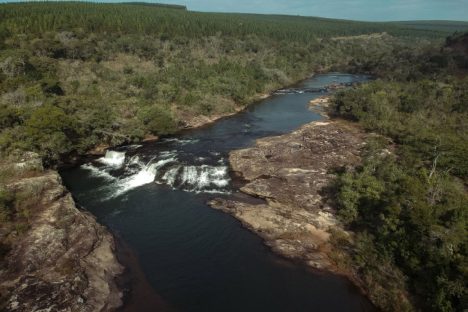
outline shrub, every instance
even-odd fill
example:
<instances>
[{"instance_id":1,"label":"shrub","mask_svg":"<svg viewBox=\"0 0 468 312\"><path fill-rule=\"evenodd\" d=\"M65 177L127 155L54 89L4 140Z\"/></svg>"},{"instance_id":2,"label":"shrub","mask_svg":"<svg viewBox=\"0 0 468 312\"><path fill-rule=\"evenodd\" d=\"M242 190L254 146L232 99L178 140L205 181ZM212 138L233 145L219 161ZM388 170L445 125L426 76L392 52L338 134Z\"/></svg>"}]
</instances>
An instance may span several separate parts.
<instances>
[{"instance_id":1,"label":"shrub","mask_svg":"<svg viewBox=\"0 0 468 312\"><path fill-rule=\"evenodd\" d=\"M32 150L37 151L45 158L46 162L53 160L57 160L60 155L71 151L73 144L72 140L76 126L75 121L60 108L50 104L47 104L34 111L29 119L24 122L24 140L28 143Z\"/></svg>"},{"instance_id":2,"label":"shrub","mask_svg":"<svg viewBox=\"0 0 468 312\"><path fill-rule=\"evenodd\" d=\"M0 189L0 222L2 222L9 221L13 215L14 211L14 205L15 198L13 193L5 189L1 188Z\"/></svg>"},{"instance_id":3,"label":"shrub","mask_svg":"<svg viewBox=\"0 0 468 312\"><path fill-rule=\"evenodd\" d=\"M164 135L172 133L176 130L176 123L171 113L168 108L164 108L156 105L151 105L153 106L146 107L141 110L138 115L143 124L144 124L147 131L154 134Z\"/></svg>"}]
</instances>

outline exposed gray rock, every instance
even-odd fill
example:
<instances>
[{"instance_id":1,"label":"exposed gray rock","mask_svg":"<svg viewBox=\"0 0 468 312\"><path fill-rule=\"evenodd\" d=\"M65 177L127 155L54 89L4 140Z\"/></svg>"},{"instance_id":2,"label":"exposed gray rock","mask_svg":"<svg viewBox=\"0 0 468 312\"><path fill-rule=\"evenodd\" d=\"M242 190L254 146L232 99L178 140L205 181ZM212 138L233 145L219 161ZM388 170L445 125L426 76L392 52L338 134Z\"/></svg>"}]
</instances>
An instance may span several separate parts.
<instances>
[{"instance_id":1,"label":"exposed gray rock","mask_svg":"<svg viewBox=\"0 0 468 312\"><path fill-rule=\"evenodd\" d=\"M21 179L7 186L16 193L28 194L37 201L30 205L29 218L30 228L15 240L12 249L6 257L0 271L0 292L5 311L109 311L114 310L122 304L121 293L117 286L115 278L122 273L123 268L119 263L114 253L114 238L104 227L98 224L93 216L86 212L77 209L71 195L62 185L60 176L54 171L45 171L38 175Z\"/></svg>"},{"instance_id":2,"label":"exposed gray rock","mask_svg":"<svg viewBox=\"0 0 468 312\"><path fill-rule=\"evenodd\" d=\"M37 153L31 152L24 152L19 159L19 161L14 163L14 166L17 171L42 171L44 170L41 159Z\"/></svg>"},{"instance_id":3,"label":"exposed gray rock","mask_svg":"<svg viewBox=\"0 0 468 312\"><path fill-rule=\"evenodd\" d=\"M329 241L330 229L340 229L344 231L335 217L333 208L327 203L327 199L323 192L324 187L328 185L333 177L331 169L344 166L353 166L360 161L359 152L364 143L364 133L354 125L343 121L327 121L310 123L289 134L257 140L256 147L230 152L230 163L233 170L242 176L248 182L240 189L244 193L265 199L265 204L254 204L236 200L216 199L210 202L211 206L231 214L240 220L244 225L264 238L266 243L275 251L287 257L301 260L313 267L330 270L334 269L329 253L332 247Z\"/></svg>"}]
</instances>

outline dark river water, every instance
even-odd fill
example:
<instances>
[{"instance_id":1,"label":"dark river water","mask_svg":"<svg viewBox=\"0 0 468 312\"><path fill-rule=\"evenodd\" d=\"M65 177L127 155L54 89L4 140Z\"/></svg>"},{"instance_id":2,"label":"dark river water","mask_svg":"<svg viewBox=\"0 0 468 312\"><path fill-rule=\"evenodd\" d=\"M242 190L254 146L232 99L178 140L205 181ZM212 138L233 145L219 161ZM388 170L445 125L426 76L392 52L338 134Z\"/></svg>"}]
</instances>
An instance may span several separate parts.
<instances>
[{"instance_id":1,"label":"dark river water","mask_svg":"<svg viewBox=\"0 0 468 312\"><path fill-rule=\"evenodd\" d=\"M326 93L322 88L334 83L351 83L368 80L365 76L332 73L316 76L299 84L293 89L280 90L275 95L252 106L248 110L205 127L189 131L152 143L122 147L80 167L61 171L63 180L79 204L96 216L99 222L105 225L118 235L135 253L148 282L173 311L371 311L370 303L345 279L334 275L314 272L275 255L263 244L260 238L242 227L235 218L206 206L206 201L215 196L228 196L237 192L231 180L227 159L229 151L253 145L256 138L286 133L321 117L308 109L308 101Z\"/></svg>"}]
</instances>

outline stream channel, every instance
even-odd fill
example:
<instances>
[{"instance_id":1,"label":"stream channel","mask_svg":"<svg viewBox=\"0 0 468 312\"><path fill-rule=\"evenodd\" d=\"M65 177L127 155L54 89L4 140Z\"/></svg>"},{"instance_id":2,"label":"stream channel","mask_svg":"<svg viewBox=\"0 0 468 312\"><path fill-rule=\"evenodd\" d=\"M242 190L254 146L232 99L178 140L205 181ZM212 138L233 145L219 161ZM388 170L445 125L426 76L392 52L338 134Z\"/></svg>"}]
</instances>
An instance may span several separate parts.
<instances>
[{"instance_id":1,"label":"stream channel","mask_svg":"<svg viewBox=\"0 0 468 312\"><path fill-rule=\"evenodd\" d=\"M292 88L277 91L270 97L252 105L244 111L206 126L188 131L150 143L120 147L107 152L105 156L77 167L61 171L62 178L78 204L95 215L100 223L105 225L128 245L136 255L142 271L149 284L172 311L345 311L349 312L373 310L367 300L347 279L332 274L317 272L273 254L260 238L246 229L233 217L209 207L205 202L216 196L232 196L239 193L229 170L228 153L232 150L252 146L257 138L288 133L309 122L324 118L308 109L309 101L329 92L327 86L334 84L349 84L369 80L367 76L335 73L315 75Z\"/></svg>"}]
</instances>

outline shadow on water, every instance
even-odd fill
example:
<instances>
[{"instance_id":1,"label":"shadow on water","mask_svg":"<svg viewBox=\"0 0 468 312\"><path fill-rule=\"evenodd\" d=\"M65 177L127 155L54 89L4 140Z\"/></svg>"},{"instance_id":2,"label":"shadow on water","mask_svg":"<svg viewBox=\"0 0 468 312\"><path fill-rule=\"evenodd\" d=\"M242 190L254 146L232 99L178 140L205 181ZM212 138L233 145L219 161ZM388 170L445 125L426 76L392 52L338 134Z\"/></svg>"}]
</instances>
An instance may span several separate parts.
<instances>
[{"instance_id":1,"label":"shadow on water","mask_svg":"<svg viewBox=\"0 0 468 312\"><path fill-rule=\"evenodd\" d=\"M308 122L322 118L308 109L308 101L324 94L320 92L298 92L302 89L319 89L333 83L348 83L366 81L368 77L343 74L325 74L306 80L294 88L294 92L276 95L250 107L246 111L201 128L183 132L179 135L141 146L125 147L78 168L65 170L60 174L78 202L126 242L137 257L142 272L135 272L149 283L134 290L125 311L138 311L156 306L178 311L370 311L373 307L348 280L334 275L312 272L304 266L286 260L272 253L260 238L242 227L235 218L206 206L206 202L214 196L243 196L238 193L236 179L230 176L228 164L228 151L252 145L257 138L289 132ZM137 263L136 259L130 256L130 263ZM152 287L158 295L150 294Z\"/></svg>"},{"instance_id":2,"label":"shadow on water","mask_svg":"<svg viewBox=\"0 0 468 312\"><path fill-rule=\"evenodd\" d=\"M154 312L152 311L169 312L174 311L157 293L147 280L141 268L138 260L133 250L119 237L116 237L116 248L118 260L125 268L124 272L118 279L119 288L123 289L125 304L116 311L119 312L132 312L136 311L141 312Z\"/></svg>"}]
</instances>

